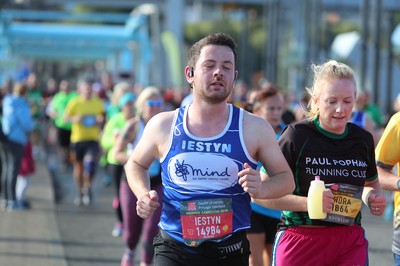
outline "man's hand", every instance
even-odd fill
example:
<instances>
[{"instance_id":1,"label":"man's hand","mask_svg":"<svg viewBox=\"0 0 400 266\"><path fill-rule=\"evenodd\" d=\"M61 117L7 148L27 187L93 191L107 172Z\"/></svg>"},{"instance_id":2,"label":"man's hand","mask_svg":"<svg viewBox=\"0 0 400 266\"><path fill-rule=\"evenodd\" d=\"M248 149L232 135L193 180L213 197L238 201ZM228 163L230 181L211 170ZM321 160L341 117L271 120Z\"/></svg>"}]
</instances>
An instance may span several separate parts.
<instances>
[{"instance_id":1,"label":"man's hand","mask_svg":"<svg viewBox=\"0 0 400 266\"><path fill-rule=\"evenodd\" d=\"M144 219L149 218L153 213L160 205L158 201L158 195L156 191L154 190L150 190L150 191L144 194L138 199L136 208L138 216Z\"/></svg>"},{"instance_id":2,"label":"man's hand","mask_svg":"<svg viewBox=\"0 0 400 266\"><path fill-rule=\"evenodd\" d=\"M260 196L262 185L261 179L259 171L256 170L251 168L248 163L244 163L244 169L238 173L239 179L239 183L242 187L245 192L249 193L250 196L254 198L258 198Z\"/></svg>"}]
</instances>

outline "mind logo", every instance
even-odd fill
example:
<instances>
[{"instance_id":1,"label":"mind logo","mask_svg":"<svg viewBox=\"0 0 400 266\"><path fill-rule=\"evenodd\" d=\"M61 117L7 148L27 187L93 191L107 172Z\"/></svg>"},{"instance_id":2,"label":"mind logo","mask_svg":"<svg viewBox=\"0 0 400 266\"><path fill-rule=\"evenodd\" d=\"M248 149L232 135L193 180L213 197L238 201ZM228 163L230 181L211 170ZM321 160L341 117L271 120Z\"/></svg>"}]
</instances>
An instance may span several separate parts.
<instances>
[{"instance_id":1,"label":"mind logo","mask_svg":"<svg viewBox=\"0 0 400 266\"><path fill-rule=\"evenodd\" d=\"M191 171L192 170L193 170L190 165L185 165L183 160L181 163L178 159L175 163L175 171L177 176L182 177L184 181L187 181L187 176L190 172L189 171L189 166Z\"/></svg>"},{"instance_id":2,"label":"mind logo","mask_svg":"<svg viewBox=\"0 0 400 266\"><path fill-rule=\"evenodd\" d=\"M238 171L243 168L241 163L224 155L219 154L191 152L192 153L181 153L170 159L168 163L168 174L172 182L187 189L196 190L210 189L211 185L213 189L218 190L233 186L238 180Z\"/></svg>"}]
</instances>

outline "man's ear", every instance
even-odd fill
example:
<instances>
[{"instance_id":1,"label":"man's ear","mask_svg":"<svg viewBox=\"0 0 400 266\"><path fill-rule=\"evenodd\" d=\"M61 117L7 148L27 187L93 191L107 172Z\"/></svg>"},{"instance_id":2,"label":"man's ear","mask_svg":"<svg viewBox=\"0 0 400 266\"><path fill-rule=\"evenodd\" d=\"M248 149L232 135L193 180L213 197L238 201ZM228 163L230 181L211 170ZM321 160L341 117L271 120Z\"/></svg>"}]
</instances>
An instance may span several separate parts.
<instances>
[{"instance_id":1,"label":"man's ear","mask_svg":"<svg viewBox=\"0 0 400 266\"><path fill-rule=\"evenodd\" d=\"M234 87L237 80L238 75L238 71L235 71L235 75L233 85Z\"/></svg>"},{"instance_id":2,"label":"man's ear","mask_svg":"<svg viewBox=\"0 0 400 266\"><path fill-rule=\"evenodd\" d=\"M193 67L186 66L185 69L185 77L190 86L190 88L193 88L193 81L194 71Z\"/></svg>"},{"instance_id":3,"label":"man's ear","mask_svg":"<svg viewBox=\"0 0 400 266\"><path fill-rule=\"evenodd\" d=\"M194 75L194 68L192 67L187 66L185 69L185 73L188 78L192 78Z\"/></svg>"}]
</instances>

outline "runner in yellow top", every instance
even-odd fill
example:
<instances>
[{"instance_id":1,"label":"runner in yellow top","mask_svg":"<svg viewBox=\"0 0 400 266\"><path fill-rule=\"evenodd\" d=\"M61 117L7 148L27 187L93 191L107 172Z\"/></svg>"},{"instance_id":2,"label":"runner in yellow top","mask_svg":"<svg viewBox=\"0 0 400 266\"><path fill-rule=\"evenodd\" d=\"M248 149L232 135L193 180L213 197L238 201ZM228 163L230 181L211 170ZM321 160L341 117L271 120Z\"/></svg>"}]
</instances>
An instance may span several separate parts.
<instances>
[{"instance_id":1,"label":"runner in yellow top","mask_svg":"<svg viewBox=\"0 0 400 266\"><path fill-rule=\"evenodd\" d=\"M73 167L73 173L77 184L78 192L78 196L74 202L79 206L83 204L89 205L92 199L91 190L92 181L95 175L100 154L99 139L101 128L104 122L104 103L100 98L93 96L92 83L87 80L80 80L78 83L78 90L79 96L70 101L67 106L65 112L65 121L72 122L71 141L71 151Z\"/></svg>"},{"instance_id":2,"label":"runner in yellow top","mask_svg":"<svg viewBox=\"0 0 400 266\"><path fill-rule=\"evenodd\" d=\"M376 147L375 154L376 152L376 161L379 178L380 183L383 189L390 191L394 191L394 209L393 226L392 249L395 265L400 265L400 191L400 169L399 165L400 161L400 151L399 147L400 143L400 112L396 112L390 119ZM396 165L397 167L397 171L393 171Z\"/></svg>"}]
</instances>

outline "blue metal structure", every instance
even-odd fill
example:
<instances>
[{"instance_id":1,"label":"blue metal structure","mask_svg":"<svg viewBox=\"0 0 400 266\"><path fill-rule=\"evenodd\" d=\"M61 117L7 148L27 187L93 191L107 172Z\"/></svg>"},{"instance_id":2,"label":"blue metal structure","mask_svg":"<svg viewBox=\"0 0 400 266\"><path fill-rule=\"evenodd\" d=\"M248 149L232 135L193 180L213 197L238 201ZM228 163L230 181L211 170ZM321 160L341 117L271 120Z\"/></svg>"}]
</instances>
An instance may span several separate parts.
<instances>
[{"instance_id":1,"label":"blue metal structure","mask_svg":"<svg viewBox=\"0 0 400 266\"><path fill-rule=\"evenodd\" d=\"M148 19L146 15L133 13L129 14L94 13L86 14L75 14L66 12L50 11L2 10L0 14L0 59L24 57L36 59L44 59L61 61L88 61L105 60L112 65L113 70L135 71L136 81L147 86L149 82L149 71L152 53L152 48L149 34Z\"/></svg>"}]
</instances>

